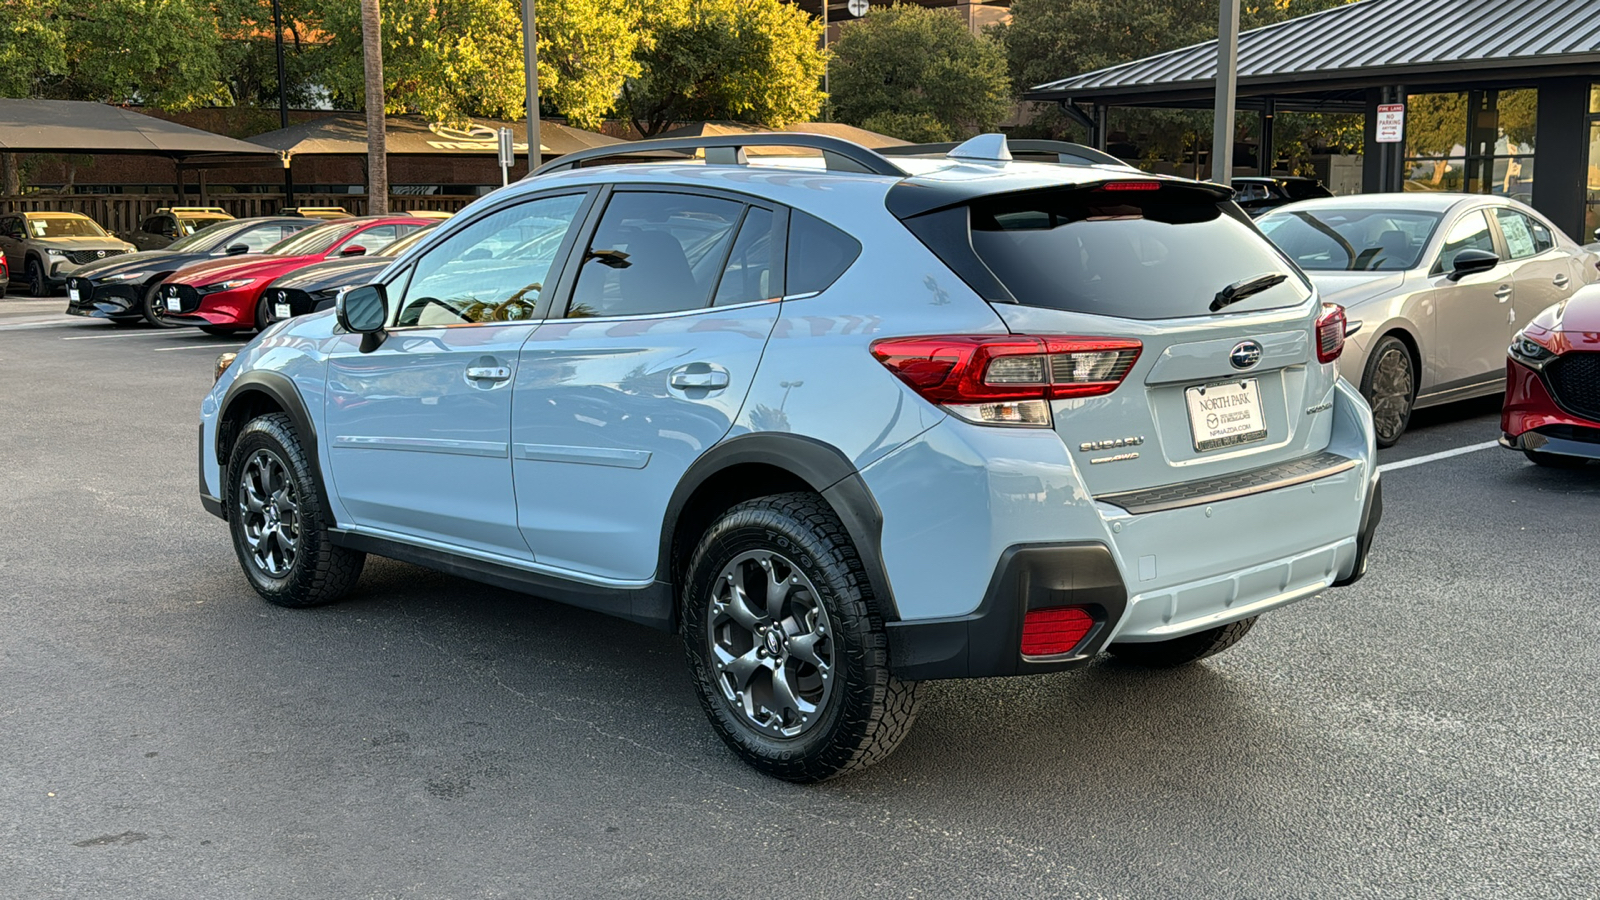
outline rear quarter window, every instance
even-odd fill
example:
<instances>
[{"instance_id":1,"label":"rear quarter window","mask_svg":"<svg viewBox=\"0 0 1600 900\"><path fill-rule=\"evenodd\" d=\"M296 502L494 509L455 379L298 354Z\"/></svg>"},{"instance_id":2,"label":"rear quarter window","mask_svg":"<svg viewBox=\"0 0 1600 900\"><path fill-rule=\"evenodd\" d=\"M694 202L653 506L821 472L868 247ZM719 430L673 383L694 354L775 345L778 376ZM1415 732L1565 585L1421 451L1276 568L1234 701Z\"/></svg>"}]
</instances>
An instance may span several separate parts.
<instances>
[{"instance_id":1,"label":"rear quarter window","mask_svg":"<svg viewBox=\"0 0 1600 900\"><path fill-rule=\"evenodd\" d=\"M1229 313L1295 306L1309 297L1310 287L1299 273L1254 227L1231 214L1213 196L1163 185L1159 190L1048 189L980 198L969 205L972 250L1019 304L1097 315L1139 319L1159 319L1211 315L1210 304L1225 288L1265 275L1284 274L1282 282L1250 295L1224 308Z\"/></svg>"},{"instance_id":2,"label":"rear quarter window","mask_svg":"<svg viewBox=\"0 0 1600 900\"><path fill-rule=\"evenodd\" d=\"M789 221L785 287L787 294L794 295L820 292L828 287L852 265L861 252L860 242L844 232L809 214L794 209Z\"/></svg>"}]
</instances>

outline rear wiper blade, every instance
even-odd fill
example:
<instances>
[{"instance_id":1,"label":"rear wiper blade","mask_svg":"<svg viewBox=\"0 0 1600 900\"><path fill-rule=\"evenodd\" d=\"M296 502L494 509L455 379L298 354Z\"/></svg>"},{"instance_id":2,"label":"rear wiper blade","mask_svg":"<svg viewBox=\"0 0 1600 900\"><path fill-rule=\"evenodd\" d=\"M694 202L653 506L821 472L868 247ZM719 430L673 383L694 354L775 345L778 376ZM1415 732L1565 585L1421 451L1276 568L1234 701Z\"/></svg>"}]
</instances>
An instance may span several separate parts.
<instances>
[{"instance_id":1,"label":"rear wiper blade","mask_svg":"<svg viewBox=\"0 0 1600 900\"><path fill-rule=\"evenodd\" d=\"M1230 284L1217 293L1209 308L1210 312L1216 312L1231 304L1284 282L1288 276L1283 273L1265 273Z\"/></svg>"}]
</instances>

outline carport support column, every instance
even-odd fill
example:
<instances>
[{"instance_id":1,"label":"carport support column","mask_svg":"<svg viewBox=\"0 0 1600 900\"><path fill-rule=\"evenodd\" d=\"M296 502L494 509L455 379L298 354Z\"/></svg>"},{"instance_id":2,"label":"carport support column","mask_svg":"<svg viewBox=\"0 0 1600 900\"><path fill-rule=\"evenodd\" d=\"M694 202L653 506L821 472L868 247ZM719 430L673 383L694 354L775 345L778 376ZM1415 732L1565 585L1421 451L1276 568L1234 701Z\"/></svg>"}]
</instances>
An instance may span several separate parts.
<instances>
[{"instance_id":1,"label":"carport support column","mask_svg":"<svg viewBox=\"0 0 1600 900\"><path fill-rule=\"evenodd\" d=\"M1093 114L1093 132L1092 139L1094 148L1105 152L1108 144L1108 107L1104 104L1097 103L1092 106Z\"/></svg>"},{"instance_id":2,"label":"carport support column","mask_svg":"<svg viewBox=\"0 0 1600 900\"><path fill-rule=\"evenodd\" d=\"M1239 0L1220 0L1218 44L1215 85L1216 92L1211 166L1213 183L1231 185L1236 95L1238 40L1240 14Z\"/></svg>"},{"instance_id":3,"label":"carport support column","mask_svg":"<svg viewBox=\"0 0 1600 900\"><path fill-rule=\"evenodd\" d=\"M1257 153L1259 174L1263 176L1272 176L1275 157L1274 124L1276 111L1274 97L1264 97L1260 117L1259 140Z\"/></svg>"}]
</instances>

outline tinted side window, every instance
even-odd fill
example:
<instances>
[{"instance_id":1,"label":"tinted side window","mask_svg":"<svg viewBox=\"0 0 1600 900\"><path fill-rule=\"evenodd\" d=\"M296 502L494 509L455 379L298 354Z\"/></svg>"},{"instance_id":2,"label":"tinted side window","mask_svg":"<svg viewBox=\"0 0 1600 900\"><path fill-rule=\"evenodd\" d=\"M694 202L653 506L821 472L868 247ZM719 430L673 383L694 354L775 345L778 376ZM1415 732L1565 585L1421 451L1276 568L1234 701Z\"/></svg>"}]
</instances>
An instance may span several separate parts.
<instances>
[{"instance_id":1,"label":"tinted side window","mask_svg":"<svg viewBox=\"0 0 1600 900\"><path fill-rule=\"evenodd\" d=\"M1495 253L1495 248L1486 218L1481 211L1474 211L1462 217L1447 233L1439 259L1432 270L1433 275L1451 271L1455 257L1461 251L1471 249Z\"/></svg>"},{"instance_id":2,"label":"tinted side window","mask_svg":"<svg viewBox=\"0 0 1600 900\"><path fill-rule=\"evenodd\" d=\"M429 326L479 324L522 320L532 317L558 253L582 205L584 194L570 194L536 199L501 209L444 238L420 259L396 307L396 326Z\"/></svg>"},{"instance_id":3,"label":"tinted side window","mask_svg":"<svg viewBox=\"0 0 1600 900\"><path fill-rule=\"evenodd\" d=\"M719 283L713 305L728 305L768 299L778 296L773 263L776 217L770 210L752 206L745 216Z\"/></svg>"},{"instance_id":4,"label":"tinted side window","mask_svg":"<svg viewBox=\"0 0 1600 900\"><path fill-rule=\"evenodd\" d=\"M139 229L143 232L153 234L159 234L161 219L158 215L145 218Z\"/></svg>"},{"instance_id":5,"label":"tinted side window","mask_svg":"<svg viewBox=\"0 0 1600 900\"><path fill-rule=\"evenodd\" d=\"M585 254L567 316L573 318L656 314L706 307L722 269L733 232L744 210L744 204L720 198L674 193L618 192L612 197Z\"/></svg>"},{"instance_id":6,"label":"tinted side window","mask_svg":"<svg viewBox=\"0 0 1600 900\"><path fill-rule=\"evenodd\" d=\"M250 253L259 253L278 243L292 232L277 224L264 224L250 228L226 241L224 246L217 249L225 249L241 243L245 245Z\"/></svg>"},{"instance_id":7,"label":"tinted side window","mask_svg":"<svg viewBox=\"0 0 1600 900\"><path fill-rule=\"evenodd\" d=\"M804 294L826 290L860 255L861 245L853 237L811 215L796 210L791 213L789 227L785 290L790 295Z\"/></svg>"}]
</instances>

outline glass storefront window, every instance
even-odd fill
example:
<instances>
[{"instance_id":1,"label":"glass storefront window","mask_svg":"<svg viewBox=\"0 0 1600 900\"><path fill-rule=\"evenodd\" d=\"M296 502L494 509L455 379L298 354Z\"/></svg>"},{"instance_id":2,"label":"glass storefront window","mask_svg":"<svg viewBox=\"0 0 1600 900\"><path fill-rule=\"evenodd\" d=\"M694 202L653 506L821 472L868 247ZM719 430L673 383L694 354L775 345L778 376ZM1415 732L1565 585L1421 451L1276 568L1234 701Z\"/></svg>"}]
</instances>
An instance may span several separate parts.
<instances>
[{"instance_id":1,"label":"glass storefront window","mask_svg":"<svg viewBox=\"0 0 1600 900\"><path fill-rule=\"evenodd\" d=\"M1589 143L1586 179L1586 221L1583 238L1588 241L1600 225L1600 121L1591 121L1589 129Z\"/></svg>"},{"instance_id":2,"label":"glass storefront window","mask_svg":"<svg viewBox=\"0 0 1600 900\"><path fill-rule=\"evenodd\" d=\"M1531 199L1537 114L1537 90L1517 89L1415 94L1407 99L1405 190L1487 193L1509 196L1526 202ZM1600 103L1600 86L1591 102Z\"/></svg>"}]
</instances>

